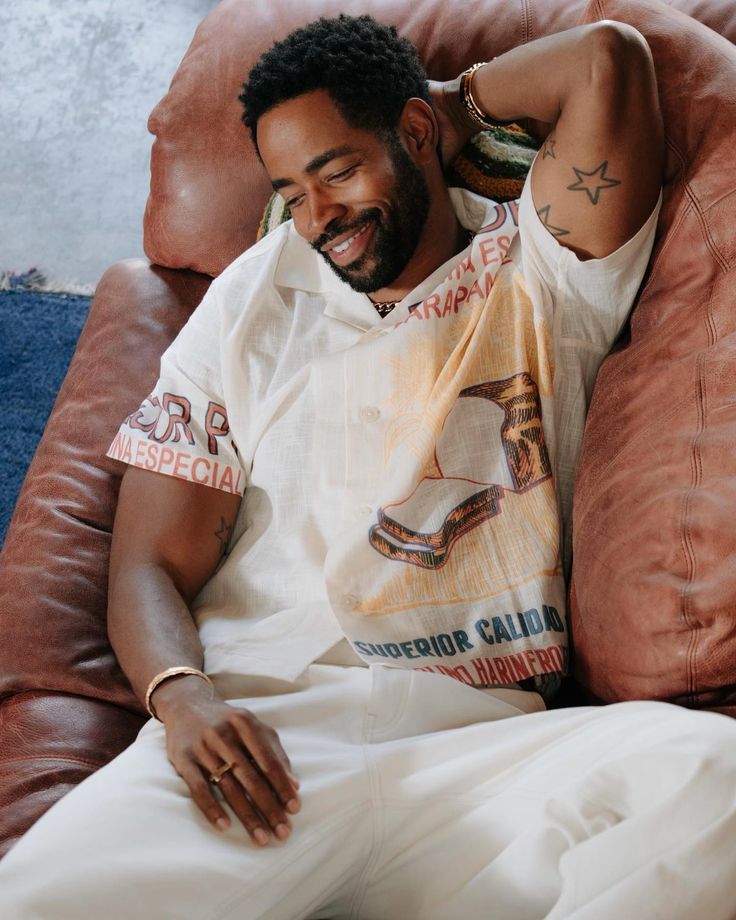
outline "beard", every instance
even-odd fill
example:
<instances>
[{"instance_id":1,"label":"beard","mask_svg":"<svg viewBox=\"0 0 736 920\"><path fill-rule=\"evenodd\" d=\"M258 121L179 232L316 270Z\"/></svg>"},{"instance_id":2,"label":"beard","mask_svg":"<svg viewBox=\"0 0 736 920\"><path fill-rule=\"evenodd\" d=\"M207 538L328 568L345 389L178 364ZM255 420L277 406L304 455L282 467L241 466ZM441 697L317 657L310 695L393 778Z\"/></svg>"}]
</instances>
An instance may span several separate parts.
<instances>
[{"instance_id":1,"label":"beard","mask_svg":"<svg viewBox=\"0 0 736 920\"><path fill-rule=\"evenodd\" d=\"M423 175L396 137L392 136L388 141L389 154L394 168L394 185L386 216L379 208L369 208L362 210L354 220L330 224L327 232L311 243L338 276L359 293L369 293L388 286L399 277L413 256L426 222L430 203L429 189ZM322 247L340 235L370 224L375 224L372 251L363 254L349 265L336 266Z\"/></svg>"}]
</instances>

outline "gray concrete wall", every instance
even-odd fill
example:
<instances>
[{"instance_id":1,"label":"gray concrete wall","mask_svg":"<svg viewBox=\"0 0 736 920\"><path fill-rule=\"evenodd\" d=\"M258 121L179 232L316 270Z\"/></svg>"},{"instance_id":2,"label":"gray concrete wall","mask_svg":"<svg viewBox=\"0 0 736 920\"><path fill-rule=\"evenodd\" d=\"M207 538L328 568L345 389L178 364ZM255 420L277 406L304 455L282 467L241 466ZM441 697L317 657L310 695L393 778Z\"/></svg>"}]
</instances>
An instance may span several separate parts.
<instances>
[{"instance_id":1,"label":"gray concrete wall","mask_svg":"<svg viewBox=\"0 0 736 920\"><path fill-rule=\"evenodd\" d=\"M1 0L0 11L0 271L24 271L36 265L52 280L94 285L107 266L119 259L142 254L142 216L148 191L151 138L146 129L148 113L165 92L199 22L217 3L213 0Z\"/></svg>"}]
</instances>

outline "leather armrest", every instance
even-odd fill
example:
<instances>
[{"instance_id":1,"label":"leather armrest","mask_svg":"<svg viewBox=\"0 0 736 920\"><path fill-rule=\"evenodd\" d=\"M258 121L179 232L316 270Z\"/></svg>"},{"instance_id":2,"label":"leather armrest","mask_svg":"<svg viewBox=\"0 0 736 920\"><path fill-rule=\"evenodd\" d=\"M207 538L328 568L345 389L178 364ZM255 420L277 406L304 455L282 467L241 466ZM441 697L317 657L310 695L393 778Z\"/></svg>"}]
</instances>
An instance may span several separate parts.
<instances>
[{"instance_id":1,"label":"leather armrest","mask_svg":"<svg viewBox=\"0 0 736 920\"><path fill-rule=\"evenodd\" d=\"M130 744L142 723L141 718L120 707L90 699L62 694L24 693L5 699L0 706L0 856L4 854L46 810L76 785Z\"/></svg>"},{"instance_id":2,"label":"leather armrest","mask_svg":"<svg viewBox=\"0 0 736 920\"><path fill-rule=\"evenodd\" d=\"M160 269L142 259L113 265L101 280L71 365L22 488L0 559L0 732L0 850L25 830L54 800L129 744L142 720L143 709L119 667L106 637L107 566L112 524L123 465L104 456L118 426L149 391L158 376L159 357L201 299L211 279L191 272Z\"/></svg>"}]
</instances>

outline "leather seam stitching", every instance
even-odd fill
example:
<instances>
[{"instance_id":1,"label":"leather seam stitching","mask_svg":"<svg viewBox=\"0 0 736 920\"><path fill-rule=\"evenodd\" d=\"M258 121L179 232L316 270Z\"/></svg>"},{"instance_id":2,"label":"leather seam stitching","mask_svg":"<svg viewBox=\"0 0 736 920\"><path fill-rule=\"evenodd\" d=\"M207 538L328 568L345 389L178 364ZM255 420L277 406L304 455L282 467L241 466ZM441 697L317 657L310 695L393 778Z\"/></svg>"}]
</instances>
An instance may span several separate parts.
<instances>
[{"instance_id":1,"label":"leather seam stitching","mask_svg":"<svg viewBox=\"0 0 736 920\"><path fill-rule=\"evenodd\" d=\"M683 617L690 630L686 661L687 669L686 679L690 701L694 703L698 684L697 673L697 654L700 635L701 624L694 619L692 605L692 592L697 570L697 559L691 527L692 521L692 506L696 492L701 488L703 476L702 457L700 446L706 427L708 397L707 390L707 379L703 367L705 359L704 352L700 352L696 366L697 379L696 402L698 413L698 428L691 442L691 459L692 483L683 501L682 532L682 539L688 570L687 580L681 595ZM717 340L717 334L712 315L712 305L713 289L711 289L705 319L708 338L708 347L712 347Z\"/></svg>"},{"instance_id":2,"label":"leather seam stitching","mask_svg":"<svg viewBox=\"0 0 736 920\"><path fill-rule=\"evenodd\" d=\"M530 0L522 0L521 4L522 28L522 42L526 44L533 40L534 35L533 16L532 10L530 4Z\"/></svg>"},{"instance_id":3,"label":"leather seam stitching","mask_svg":"<svg viewBox=\"0 0 736 920\"><path fill-rule=\"evenodd\" d=\"M687 182L683 182L685 192L692 204L701 227L701 230L705 238L707 247L720 267L724 272L729 270L731 266L714 241L710 231L710 227L700 203L691 185Z\"/></svg>"},{"instance_id":4,"label":"leather seam stitching","mask_svg":"<svg viewBox=\"0 0 736 920\"><path fill-rule=\"evenodd\" d=\"M80 764L98 769L110 762L106 760L93 760L80 757L59 756L49 755L30 755L22 758L16 757L0 760L0 773L7 766L13 764L21 764L29 761L38 762L50 762L70 764Z\"/></svg>"}]
</instances>

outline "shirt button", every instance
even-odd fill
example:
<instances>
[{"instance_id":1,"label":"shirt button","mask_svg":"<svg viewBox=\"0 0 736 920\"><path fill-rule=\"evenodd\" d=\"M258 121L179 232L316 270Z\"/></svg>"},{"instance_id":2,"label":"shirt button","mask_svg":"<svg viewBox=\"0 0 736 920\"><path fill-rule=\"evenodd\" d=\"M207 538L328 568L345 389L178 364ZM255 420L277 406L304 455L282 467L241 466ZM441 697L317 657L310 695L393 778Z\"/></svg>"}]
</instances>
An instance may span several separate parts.
<instances>
[{"instance_id":1,"label":"shirt button","mask_svg":"<svg viewBox=\"0 0 736 920\"><path fill-rule=\"evenodd\" d=\"M360 409L359 415L361 420L365 422L372 422L377 421L381 414L379 409L374 406L365 406Z\"/></svg>"},{"instance_id":2,"label":"shirt button","mask_svg":"<svg viewBox=\"0 0 736 920\"><path fill-rule=\"evenodd\" d=\"M341 602L342 606L346 609L354 609L358 605L359 599L355 595L351 594L346 594L341 598Z\"/></svg>"}]
</instances>

